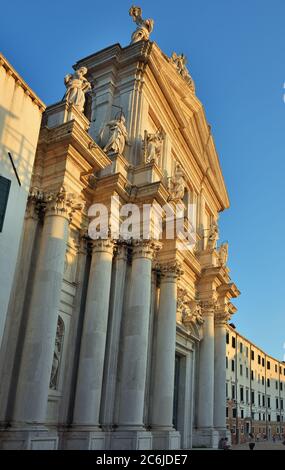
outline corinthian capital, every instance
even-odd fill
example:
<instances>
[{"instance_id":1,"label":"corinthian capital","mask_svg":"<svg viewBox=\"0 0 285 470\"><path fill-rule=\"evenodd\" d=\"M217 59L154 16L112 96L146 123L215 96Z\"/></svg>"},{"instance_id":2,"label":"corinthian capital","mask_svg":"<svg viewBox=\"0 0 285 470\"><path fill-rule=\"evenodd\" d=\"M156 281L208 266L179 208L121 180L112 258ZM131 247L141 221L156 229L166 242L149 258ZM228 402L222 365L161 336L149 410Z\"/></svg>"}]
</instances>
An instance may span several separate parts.
<instances>
[{"instance_id":1,"label":"corinthian capital","mask_svg":"<svg viewBox=\"0 0 285 470\"><path fill-rule=\"evenodd\" d=\"M156 255L161 248L161 243L157 241L151 240L134 240L133 245L133 258L144 258L152 260Z\"/></svg>"},{"instance_id":2,"label":"corinthian capital","mask_svg":"<svg viewBox=\"0 0 285 470\"><path fill-rule=\"evenodd\" d=\"M174 261L169 263L163 264L159 264L158 267L161 273L162 281L166 280L179 278L183 273L182 267L180 262Z\"/></svg>"},{"instance_id":3,"label":"corinthian capital","mask_svg":"<svg viewBox=\"0 0 285 470\"><path fill-rule=\"evenodd\" d=\"M214 314L217 307L217 305L216 300L212 299L207 299L209 300L204 300L200 303L203 315L203 316L212 315Z\"/></svg>"},{"instance_id":4,"label":"corinthian capital","mask_svg":"<svg viewBox=\"0 0 285 470\"><path fill-rule=\"evenodd\" d=\"M28 196L27 204L25 217L27 218L31 218L38 219L44 207L44 196L43 192L36 188L31 188L31 189Z\"/></svg>"},{"instance_id":5,"label":"corinthian capital","mask_svg":"<svg viewBox=\"0 0 285 470\"><path fill-rule=\"evenodd\" d=\"M58 215L67 218L71 223L72 217L75 211L83 208L84 202L80 197L72 193L67 192L64 187L61 187L59 191L57 192L46 193L44 197L46 206L46 215Z\"/></svg>"},{"instance_id":6,"label":"corinthian capital","mask_svg":"<svg viewBox=\"0 0 285 470\"><path fill-rule=\"evenodd\" d=\"M220 311L220 310L215 313L215 325L218 326L224 326L227 324L231 317L231 314L226 310Z\"/></svg>"},{"instance_id":7,"label":"corinthian capital","mask_svg":"<svg viewBox=\"0 0 285 470\"><path fill-rule=\"evenodd\" d=\"M103 252L111 254L113 254L114 248L114 241L108 238L109 239L103 239L99 238L97 239L92 241L92 249L93 253L96 252Z\"/></svg>"}]
</instances>

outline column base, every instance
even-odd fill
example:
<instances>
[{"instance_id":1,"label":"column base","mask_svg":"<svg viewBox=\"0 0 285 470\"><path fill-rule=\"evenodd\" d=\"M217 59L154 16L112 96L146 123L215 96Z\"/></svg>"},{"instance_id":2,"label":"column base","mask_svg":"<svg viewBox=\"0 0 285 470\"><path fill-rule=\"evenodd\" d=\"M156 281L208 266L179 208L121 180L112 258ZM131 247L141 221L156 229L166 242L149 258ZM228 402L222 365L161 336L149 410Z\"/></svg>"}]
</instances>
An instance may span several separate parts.
<instances>
[{"instance_id":1,"label":"column base","mask_svg":"<svg viewBox=\"0 0 285 470\"><path fill-rule=\"evenodd\" d=\"M160 429L159 428L152 430L152 432L153 450L171 450L180 449L181 447L181 437L179 432L173 429L174 430L170 430Z\"/></svg>"},{"instance_id":2,"label":"column base","mask_svg":"<svg viewBox=\"0 0 285 470\"><path fill-rule=\"evenodd\" d=\"M213 428L197 428L193 430L193 432L192 447L207 448L211 448L215 449L218 448L219 440L220 439L219 432Z\"/></svg>"},{"instance_id":3,"label":"column base","mask_svg":"<svg viewBox=\"0 0 285 470\"><path fill-rule=\"evenodd\" d=\"M43 427L32 426L27 428L16 428L12 427L8 429L0 429L0 449L3 450L58 450L58 442L59 440L57 431L49 430Z\"/></svg>"},{"instance_id":4,"label":"column base","mask_svg":"<svg viewBox=\"0 0 285 470\"><path fill-rule=\"evenodd\" d=\"M61 448L64 450L106 450L106 437L105 433L99 428L87 428L85 429L81 426L77 428L74 425L71 429L63 432L61 438Z\"/></svg>"},{"instance_id":5,"label":"column base","mask_svg":"<svg viewBox=\"0 0 285 470\"><path fill-rule=\"evenodd\" d=\"M111 450L152 450L152 433L145 430L131 430L123 429L121 430L119 429L111 433Z\"/></svg>"}]
</instances>

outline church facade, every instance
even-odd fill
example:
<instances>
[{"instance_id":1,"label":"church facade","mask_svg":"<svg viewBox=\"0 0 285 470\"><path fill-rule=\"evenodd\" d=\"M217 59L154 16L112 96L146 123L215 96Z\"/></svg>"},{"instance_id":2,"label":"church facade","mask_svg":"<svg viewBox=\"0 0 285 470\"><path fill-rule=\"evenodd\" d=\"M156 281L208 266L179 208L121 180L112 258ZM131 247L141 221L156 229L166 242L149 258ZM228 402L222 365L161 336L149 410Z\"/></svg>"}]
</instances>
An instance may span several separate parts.
<instances>
[{"instance_id":1,"label":"church facade","mask_svg":"<svg viewBox=\"0 0 285 470\"><path fill-rule=\"evenodd\" d=\"M188 449L194 446L217 447L219 438L226 435L226 339L227 323L236 310L231 300L240 294L231 279L227 265L227 244L218 245L218 215L230 205L213 139L202 105L195 93L194 83L185 65L185 56L174 54L169 58L148 38L154 23L142 19L140 10L135 7L130 13L137 25L131 44L125 48L115 44L75 63L74 72L65 77L66 92L64 100L48 107L43 115L29 194L14 286L17 295L10 299L1 349L0 449ZM175 212L178 206L184 207L183 226L190 222L186 207L191 207L192 242L186 237L168 235L166 228L171 217L163 210L161 229L157 230L156 217L160 207ZM131 219L132 237L119 233L113 228L127 220L135 206L140 220ZM103 234L96 235L99 208L105 208L108 220ZM141 227L146 207L152 210L147 220L150 231L146 236ZM118 205L114 216L113 203Z\"/></svg>"}]
</instances>

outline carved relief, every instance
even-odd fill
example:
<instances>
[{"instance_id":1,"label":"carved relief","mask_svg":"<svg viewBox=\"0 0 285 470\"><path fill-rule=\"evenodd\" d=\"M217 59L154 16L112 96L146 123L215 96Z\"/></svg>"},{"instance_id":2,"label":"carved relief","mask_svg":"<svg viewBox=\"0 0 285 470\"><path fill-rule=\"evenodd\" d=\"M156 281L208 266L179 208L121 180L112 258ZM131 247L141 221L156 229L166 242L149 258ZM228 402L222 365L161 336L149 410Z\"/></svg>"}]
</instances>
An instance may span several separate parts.
<instances>
[{"instance_id":1,"label":"carved relief","mask_svg":"<svg viewBox=\"0 0 285 470\"><path fill-rule=\"evenodd\" d=\"M187 326L191 326L191 324L196 324L200 327L204 322L204 320L202 314L202 310L201 306L199 302L194 300L192 300L187 303L187 308L183 317L183 323Z\"/></svg>"},{"instance_id":2,"label":"carved relief","mask_svg":"<svg viewBox=\"0 0 285 470\"><path fill-rule=\"evenodd\" d=\"M135 43L142 40L146 41L149 40L150 34L152 32L154 25L154 20L152 19L145 19L145 21L142 17L142 10L141 8L136 6L132 6L129 11L129 15L134 19L132 20L136 23L137 27L133 34L132 35L131 40L131 44Z\"/></svg>"},{"instance_id":3,"label":"carved relief","mask_svg":"<svg viewBox=\"0 0 285 470\"><path fill-rule=\"evenodd\" d=\"M50 381L50 389L55 390L59 389L58 388L59 376L59 370L61 359L63 349L64 331L64 323L61 317L59 316L58 318L55 345L53 360Z\"/></svg>"},{"instance_id":4,"label":"carved relief","mask_svg":"<svg viewBox=\"0 0 285 470\"><path fill-rule=\"evenodd\" d=\"M65 100L69 103L74 105L82 113L84 109L85 99L85 93L91 89L91 85L88 81L84 76L87 72L87 67L81 67L72 74L65 75L64 82L67 89L63 99L63 101Z\"/></svg>"}]
</instances>

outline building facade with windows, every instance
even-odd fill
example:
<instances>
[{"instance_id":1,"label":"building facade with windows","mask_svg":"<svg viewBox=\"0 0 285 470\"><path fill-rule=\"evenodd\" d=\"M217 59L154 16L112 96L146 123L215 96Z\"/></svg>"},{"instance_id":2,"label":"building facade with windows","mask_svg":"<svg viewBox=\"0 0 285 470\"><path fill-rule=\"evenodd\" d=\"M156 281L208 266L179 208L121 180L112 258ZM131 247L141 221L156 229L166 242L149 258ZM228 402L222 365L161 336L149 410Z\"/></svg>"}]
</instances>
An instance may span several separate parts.
<instances>
[{"instance_id":1,"label":"building facade with windows","mask_svg":"<svg viewBox=\"0 0 285 470\"><path fill-rule=\"evenodd\" d=\"M29 193L16 278L13 287L15 294L10 300L0 358L0 444L2 449L187 449L195 446L217 447L219 438L226 435L226 324L236 310L231 301L240 294L231 279L227 265L227 243L219 244L218 215L230 205L212 135L202 104L196 96L194 83L185 66L185 57L174 53L168 58L148 36L150 21L141 20L129 46L113 45L77 62L72 73L65 76L66 92L64 100L48 107L43 116ZM155 235L126 238L114 234L112 225L98 238L91 231L100 207L108 219L114 199L122 211L116 212L111 222L127 220L132 203L141 217L146 207L167 207L170 211L163 216L160 241ZM193 239L166 235L166 223L179 205L183 210L183 225L189 222L188 205L192 207ZM155 228L154 210L148 220L148 228ZM132 7L131 12L136 15L137 7Z\"/></svg>"},{"instance_id":2,"label":"building facade with windows","mask_svg":"<svg viewBox=\"0 0 285 470\"><path fill-rule=\"evenodd\" d=\"M1 261L0 278L0 347L2 342L3 334L8 308L9 300L12 294L12 288L14 280L17 259L23 227L25 212L30 185L36 150L42 115L45 107L42 102L9 63L4 56L0 53L0 257Z\"/></svg>"},{"instance_id":3,"label":"building facade with windows","mask_svg":"<svg viewBox=\"0 0 285 470\"><path fill-rule=\"evenodd\" d=\"M234 327L227 325L227 348L226 361L227 377L226 384L227 406L227 426L231 433L233 442L245 442L250 432L259 438L283 437L285 432L285 363L277 360L268 355L258 347L238 333Z\"/></svg>"}]
</instances>

